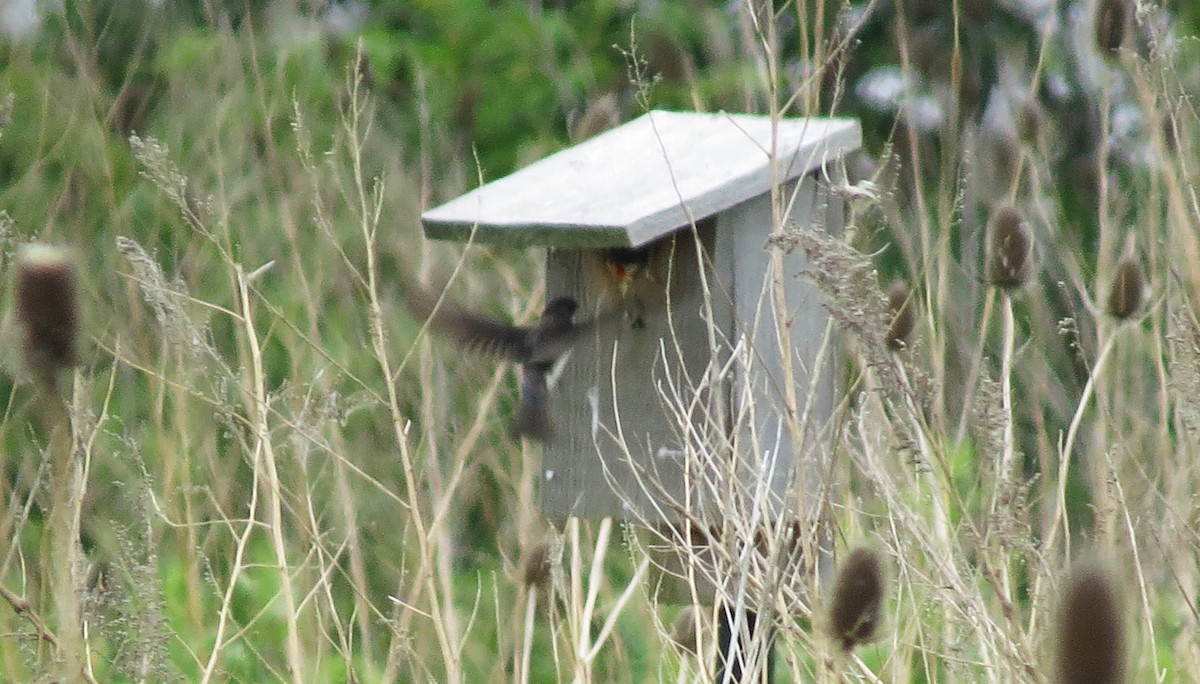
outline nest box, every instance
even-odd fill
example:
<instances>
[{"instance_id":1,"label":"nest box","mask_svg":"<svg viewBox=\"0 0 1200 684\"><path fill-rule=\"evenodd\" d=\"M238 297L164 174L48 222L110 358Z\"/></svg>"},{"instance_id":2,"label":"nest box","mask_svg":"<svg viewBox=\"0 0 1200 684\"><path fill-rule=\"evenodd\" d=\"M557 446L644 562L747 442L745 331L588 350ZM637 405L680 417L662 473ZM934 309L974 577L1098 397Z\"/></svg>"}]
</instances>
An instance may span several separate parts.
<instances>
[{"instance_id":1,"label":"nest box","mask_svg":"<svg viewBox=\"0 0 1200 684\"><path fill-rule=\"evenodd\" d=\"M564 150L425 213L422 221L428 238L547 248L546 296L573 296L580 304L578 319L615 309L624 313L593 329L573 349L551 390L556 436L543 449L541 492L543 512L550 517L607 517L654 522L676 519L681 506L700 506L717 493L696 483L709 470L722 471L730 458L750 490L765 484L779 503L819 486L821 459L812 457L830 433L814 428L797 438L795 423L824 427L832 413L840 370L817 358L829 329L821 295L801 274L807 264L801 252L786 253L768 243L778 226L841 230L844 208L822 181L822 169L860 147L858 121L841 119L782 119L745 115L652 111L633 121Z\"/></svg>"}]
</instances>

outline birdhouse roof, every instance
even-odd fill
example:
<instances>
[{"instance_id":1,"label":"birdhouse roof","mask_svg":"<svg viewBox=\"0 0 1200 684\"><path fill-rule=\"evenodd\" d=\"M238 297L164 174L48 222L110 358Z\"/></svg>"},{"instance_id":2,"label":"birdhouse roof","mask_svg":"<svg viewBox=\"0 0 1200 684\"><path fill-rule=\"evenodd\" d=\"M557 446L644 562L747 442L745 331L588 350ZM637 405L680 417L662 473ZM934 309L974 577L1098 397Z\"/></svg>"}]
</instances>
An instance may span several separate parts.
<instances>
[{"instance_id":1,"label":"birdhouse roof","mask_svg":"<svg viewBox=\"0 0 1200 684\"><path fill-rule=\"evenodd\" d=\"M547 157L508 176L488 183L421 216L427 237L502 244L571 247L638 246L769 191L772 186L793 179L859 148L862 140L856 119L780 119L774 127L770 117L721 113L686 113L655 110L623 125Z\"/></svg>"}]
</instances>

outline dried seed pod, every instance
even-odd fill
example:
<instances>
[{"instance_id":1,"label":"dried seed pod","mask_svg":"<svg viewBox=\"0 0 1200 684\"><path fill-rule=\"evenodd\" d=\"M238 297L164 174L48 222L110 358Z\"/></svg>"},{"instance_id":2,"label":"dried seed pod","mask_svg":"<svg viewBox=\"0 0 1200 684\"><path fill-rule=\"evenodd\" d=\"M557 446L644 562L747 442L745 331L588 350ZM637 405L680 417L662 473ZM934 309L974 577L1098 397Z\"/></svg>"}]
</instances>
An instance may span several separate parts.
<instances>
[{"instance_id":1,"label":"dried seed pod","mask_svg":"<svg viewBox=\"0 0 1200 684\"><path fill-rule=\"evenodd\" d=\"M1161 131L1163 138L1163 142L1167 150L1172 153L1178 152L1180 148L1179 141L1179 135L1176 128L1176 124L1183 126L1183 119L1177 120L1170 114L1164 114L1161 119Z\"/></svg>"},{"instance_id":2,"label":"dried seed pod","mask_svg":"<svg viewBox=\"0 0 1200 684\"><path fill-rule=\"evenodd\" d=\"M589 102L580 117L569 122L570 137L573 142L581 142L619 125L620 121L620 114L619 105L616 95L612 93L607 93Z\"/></svg>"},{"instance_id":3,"label":"dried seed pod","mask_svg":"<svg viewBox=\"0 0 1200 684\"><path fill-rule=\"evenodd\" d=\"M682 652L697 655L697 638L700 622L700 614L696 606L687 606L679 612L673 624L670 638Z\"/></svg>"},{"instance_id":4,"label":"dried seed pod","mask_svg":"<svg viewBox=\"0 0 1200 684\"><path fill-rule=\"evenodd\" d=\"M1073 569L1060 603L1057 619L1057 681L1061 684L1108 684L1124 681L1125 657L1125 637L1118 590L1109 572L1095 561L1086 561Z\"/></svg>"},{"instance_id":5,"label":"dried seed pod","mask_svg":"<svg viewBox=\"0 0 1200 684\"><path fill-rule=\"evenodd\" d=\"M916 316L910 291L906 284L898 281L894 283L889 287L887 295L891 319L885 338L888 348L895 351L902 350L907 347L907 341L915 328Z\"/></svg>"},{"instance_id":6,"label":"dried seed pod","mask_svg":"<svg viewBox=\"0 0 1200 684\"><path fill-rule=\"evenodd\" d=\"M16 314L24 333L23 348L25 361L29 369L51 384L56 372L76 364L80 324L79 295L74 259L67 249L43 244L30 244L20 248L16 265Z\"/></svg>"},{"instance_id":7,"label":"dried seed pod","mask_svg":"<svg viewBox=\"0 0 1200 684\"><path fill-rule=\"evenodd\" d=\"M995 8L995 0L964 0L960 5L963 15L972 21L981 23L987 21L993 16Z\"/></svg>"},{"instance_id":8,"label":"dried seed pod","mask_svg":"<svg viewBox=\"0 0 1200 684\"><path fill-rule=\"evenodd\" d=\"M522 562L522 582L528 587L536 586L543 587L547 585L550 579L552 566L551 555L551 542L542 540L530 548L527 552Z\"/></svg>"},{"instance_id":9,"label":"dried seed pod","mask_svg":"<svg viewBox=\"0 0 1200 684\"><path fill-rule=\"evenodd\" d=\"M1028 226L1017 209L1008 205L1002 205L994 210L987 227L986 276L988 283L1005 290L1013 290L1023 287L1029 279L1032 266L1032 239Z\"/></svg>"},{"instance_id":10,"label":"dried seed pod","mask_svg":"<svg viewBox=\"0 0 1200 684\"><path fill-rule=\"evenodd\" d=\"M1038 134L1045 125L1046 118L1041 105L1036 97L1027 97L1021 104L1017 113L1016 127L1018 136L1021 141L1030 144L1037 143Z\"/></svg>"},{"instance_id":11,"label":"dried seed pod","mask_svg":"<svg viewBox=\"0 0 1200 684\"><path fill-rule=\"evenodd\" d=\"M844 650L849 651L858 645L870 642L874 639L882 617L882 605L885 581L881 557L878 551L865 547L858 547L842 563L835 580L829 618L832 635L840 641Z\"/></svg>"},{"instance_id":12,"label":"dried seed pod","mask_svg":"<svg viewBox=\"0 0 1200 684\"><path fill-rule=\"evenodd\" d=\"M1096 212L1099 208L1099 199L1102 176L1097 163L1099 158L1095 149L1077 152L1064 164L1064 171L1070 193L1074 198L1074 203L1090 212Z\"/></svg>"},{"instance_id":13,"label":"dried seed pod","mask_svg":"<svg viewBox=\"0 0 1200 684\"><path fill-rule=\"evenodd\" d=\"M1133 316L1138 313L1144 303L1146 286L1144 274L1140 263L1135 257L1129 256L1122 259L1118 265L1112 282L1107 301L1107 312L1113 317L1124 320Z\"/></svg>"},{"instance_id":14,"label":"dried seed pod","mask_svg":"<svg viewBox=\"0 0 1200 684\"><path fill-rule=\"evenodd\" d=\"M1131 14L1128 0L1099 0L1095 22L1095 35L1098 50L1106 56L1116 56L1124 40Z\"/></svg>"},{"instance_id":15,"label":"dried seed pod","mask_svg":"<svg viewBox=\"0 0 1200 684\"><path fill-rule=\"evenodd\" d=\"M134 75L127 80L117 95L105 120L106 126L125 141L134 133L145 132L147 120L152 110L156 91L161 92L163 88L154 78L143 75Z\"/></svg>"}]
</instances>

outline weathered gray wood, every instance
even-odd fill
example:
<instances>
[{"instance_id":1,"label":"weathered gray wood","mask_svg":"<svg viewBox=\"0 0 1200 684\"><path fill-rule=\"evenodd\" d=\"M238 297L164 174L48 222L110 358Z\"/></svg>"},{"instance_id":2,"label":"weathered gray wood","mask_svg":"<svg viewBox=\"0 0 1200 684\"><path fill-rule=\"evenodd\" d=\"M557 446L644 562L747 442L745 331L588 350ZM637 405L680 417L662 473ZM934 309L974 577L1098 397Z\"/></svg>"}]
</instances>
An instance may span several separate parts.
<instances>
[{"instance_id":1,"label":"weathered gray wood","mask_svg":"<svg viewBox=\"0 0 1200 684\"><path fill-rule=\"evenodd\" d=\"M799 275L807 265L801 252L782 255L775 270L767 240L773 222L770 193L751 198L699 225L696 232L684 231L653 245L656 254L674 250L669 270L653 258L651 270L663 297L648 303L645 329L604 329L574 350L553 395L562 434L543 451L542 506L548 517L613 517L657 522L679 520L678 507L689 506L697 513L711 505L711 494L684 482L684 437L680 432L690 419L695 434L706 434L708 447L730 440L733 412L753 402L753 420L737 431L726 458L738 458L746 486L769 473L776 515L813 512L822 462L819 429L825 428L831 414L838 375L833 367L815 367L827 319L818 290ZM603 290L588 277L598 250L552 249L547 262L547 292L574 295L588 309L605 306ZM812 175L781 189L786 199L798 188L785 220L807 229L816 224L840 230L840 200L828 196ZM806 432L793 440L786 411L783 354L786 349L792 362L796 409L810 412ZM698 398L689 416L670 411L662 396L673 382L683 403ZM710 370L722 368L740 343L748 361L735 363L715 387L705 385ZM771 286L777 277L783 288L786 310L776 311ZM713 338L704 316L712 310ZM707 305L702 282L708 282L710 294ZM705 258L697 259L697 236Z\"/></svg>"},{"instance_id":2,"label":"weathered gray wood","mask_svg":"<svg viewBox=\"0 0 1200 684\"><path fill-rule=\"evenodd\" d=\"M473 234L477 242L568 247L639 246L768 191L774 184L794 179L859 147L861 137L858 122L850 119L782 119L774 126L768 116L653 111L624 125L548 157L423 214L425 232L430 238L466 240Z\"/></svg>"},{"instance_id":3,"label":"weathered gray wood","mask_svg":"<svg viewBox=\"0 0 1200 684\"><path fill-rule=\"evenodd\" d=\"M768 227L774 225L771 194L764 194L720 214L720 235L731 242L736 288L734 317L737 341L745 347L737 368L734 405L747 410L738 433L737 454L743 459L744 485L752 488L757 480L769 476L772 507L775 513L806 517L817 501L829 420L833 410L838 374L828 348L822 349L828 318L820 290L802 275L809 265L802 251L783 253L765 247ZM811 175L779 189L784 222L805 229L840 230L840 201L833 200ZM776 296L776 282L783 296L782 310ZM791 384L785 379L790 366Z\"/></svg>"},{"instance_id":4,"label":"weathered gray wood","mask_svg":"<svg viewBox=\"0 0 1200 684\"><path fill-rule=\"evenodd\" d=\"M575 347L553 392L560 435L543 450L542 509L549 517L599 517L673 519L668 501L684 497L678 418L670 417L660 392L671 382L690 400L714 354L708 343L705 297L701 288L700 268L707 268L709 281L732 282L728 258L714 260L715 221L710 220L655 243L638 293L646 294L644 328L634 328L629 321L598 329L596 335ZM557 249L550 252L547 263L547 291L575 296L586 310L611 306L611 298L592 275L602 252L595 250ZM693 411L695 422L701 422L706 412L724 412L726 386L701 395ZM729 329L732 324L732 302L718 293L712 300L712 320L717 329ZM719 276L712 271L714 264L725 263Z\"/></svg>"}]
</instances>

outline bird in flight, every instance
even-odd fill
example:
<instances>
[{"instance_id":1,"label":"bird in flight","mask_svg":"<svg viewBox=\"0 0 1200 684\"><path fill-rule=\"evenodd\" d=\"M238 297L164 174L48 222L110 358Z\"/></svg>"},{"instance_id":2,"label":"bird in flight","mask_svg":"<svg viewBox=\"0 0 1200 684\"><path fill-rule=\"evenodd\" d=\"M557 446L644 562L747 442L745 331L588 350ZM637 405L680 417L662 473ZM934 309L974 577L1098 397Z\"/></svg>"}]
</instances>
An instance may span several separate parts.
<instances>
[{"instance_id":1,"label":"bird in flight","mask_svg":"<svg viewBox=\"0 0 1200 684\"><path fill-rule=\"evenodd\" d=\"M418 320L427 320L429 328L436 334L448 339L464 350L520 364L521 385L519 407L512 428L514 435L546 443L554 437L554 428L548 401L547 377L556 362L585 334L606 316L579 323L573 320L579 305L570 297L555 297L548 302L538 323L531 326L512 325L470 312L448 302L439 303L434 294L410 287L405 294L406 305Z\"/></svg>"}]
</instances>

